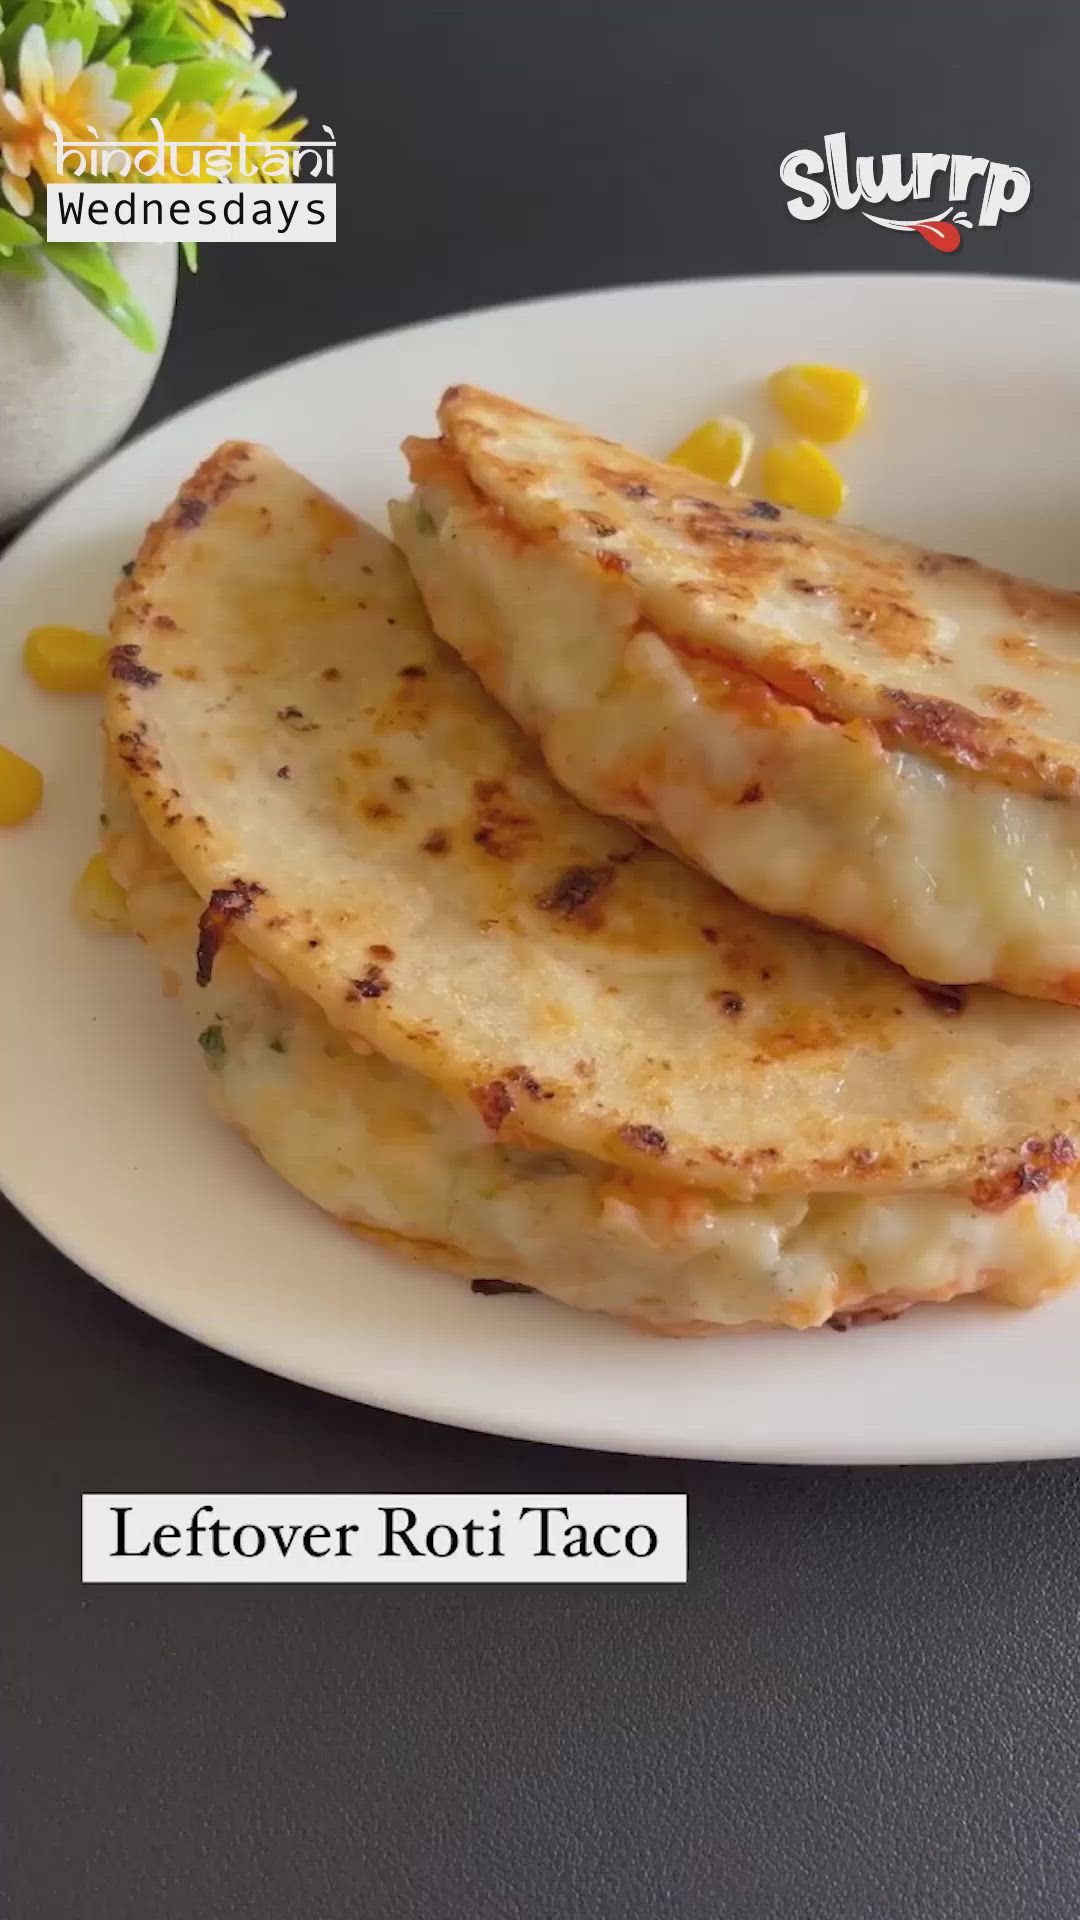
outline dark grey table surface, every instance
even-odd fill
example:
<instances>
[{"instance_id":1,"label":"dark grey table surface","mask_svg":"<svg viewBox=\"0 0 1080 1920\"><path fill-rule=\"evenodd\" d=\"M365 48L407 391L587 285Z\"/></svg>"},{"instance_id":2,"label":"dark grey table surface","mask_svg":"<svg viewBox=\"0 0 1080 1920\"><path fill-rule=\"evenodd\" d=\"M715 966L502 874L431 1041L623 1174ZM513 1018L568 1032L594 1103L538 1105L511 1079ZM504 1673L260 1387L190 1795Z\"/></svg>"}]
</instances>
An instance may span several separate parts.
<instances>
[{"instance_id":1,"label":"dark grey table surface","mask_svg":"<svg viewBox=\"0 0 1080 1920\"><path fill-rule=\"evenodd\" d=\"M81 1275L0 1202L3 1325L5 1746L11 1755L0 1910L21 1920L407 1920L804 1920L1073 1920L1080 1911L1080 1709L1077 1661L1080 1475L1074 1466L891 1472L753 1470L583 1455L467 1436L335 1401L239 1366L157 1326ZM313 119L331 123L340 141L339 240L333 249L206 248L199 285L184 287L172 343L144 424L228 381L332 341L475 303L621 281L756 270L848 268L1080 275L1076 96L1080 10L1059 0L762 3L608 0L293 0L293 18L271 36ZM689 1490L693 1570L686 1589L87 1588L78 1583L78 1497L81 1489L513 1490ZM779 158L842 127L856 151L965 150L1026 166L1034 186L1028 210L947 261L848 215L799 226L783 212Z\"/></svg>"}]
</instances>

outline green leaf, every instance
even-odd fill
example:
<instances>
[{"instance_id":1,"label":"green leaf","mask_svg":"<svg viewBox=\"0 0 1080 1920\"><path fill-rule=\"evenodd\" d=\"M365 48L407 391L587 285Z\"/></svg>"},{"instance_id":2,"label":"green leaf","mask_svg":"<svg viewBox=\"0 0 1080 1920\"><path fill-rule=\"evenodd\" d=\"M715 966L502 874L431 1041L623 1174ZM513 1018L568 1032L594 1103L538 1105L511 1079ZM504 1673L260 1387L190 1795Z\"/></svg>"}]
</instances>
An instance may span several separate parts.
<instances>
[{"instance_id":1,"label":"green leaf","mask_svg":"<svg viewBox=\"0 0 1080 1920\"><path fill-rule=\"evenodd\" d=\"M150 79L152 72L151 67L134 62L123 66L118 72L114 85L114 97L122 101L130 103L136 98Z\"/></svg>"},{"instance_id":2,"label":"green leaf","mask_svg":"<svg viewBox=\"0 0 1080 1920\"><path fill-rule=\"evenodd\" d=\"M5 208L0 207L0 244L6 248L19 247L35 247L42 244L42 236L29 222Z\"/></svg>"},{"instance_id":3,"label":"green leaf","mask_svg":"<svg viewBox=\"0 0 1080 1920\"><path fill-rule=\"evenodd\" d=\"M198 254L197 243L189 238L182 238L179 244L188 270L193 274L198 272Z\"/></svg>"},{"instance_id":4,"label":"green leaf","mask_svg":"<svg viewBox=\"0 0 1080 1920\"><path fill-rule=\"evenodd\" d=\"M60 242L45 240L44 251L47 257L70 277L79 279L94 287L112 301L123 300L128 294L126 282L113 263L106 247L101 243L66 241Z\"/></svg>"},{"instance_id":5,"label":"green leaf","mask_svg":"<svg viewBox=\"0 0 1080 1920\"><path fill-rule=\"evenodd\" d=\"M177 12L178 0L156 0L157 3L137 8L135 25L140 33L165 34L172 30Z\"/></svg>"},{"instance_id":6,"label":"green leaf","mask_svg":"<svg viewBox=\"0 0 1080 1920\"><path fill-rule=\"evenodd\" d=\"M45 241L42 251L49 260L94 307L107 318L141 351L153 352L157 344L155 333L144 311L132 295L122 274L115 268L103 244Z\"/></svg>"},{"instance_id":7,"label":"green leaf","mask_svg":"<svg viewBox=\"0 0 1080 1920\"><path fill-rule=\"evenodd\" d=\"M246 70L242 63L223 58L201 58L188 61L180 65L173 85L163 105L167 107L177 103L185 104L196 101L212 106Z\"/></svg>"},{"instance_id":8,"label":"green leaf","mask_svg":"<svg viewBox=\"0 0 1080 1920\"><path fill-rule=\"evenodd\" d=\"M47 34L50 39L73 38L81 45L84 65L90 62L102 23L97 15L92 12L82 18L73 22L71 31L64 35Z\"/></svg>"},{"instance_id":9,"label":"green leaf","mask_svg":"<svg viewBox=\"0 0 1080 1920\"><path fill-rule=\"evenodd\" d=\"M96 53L96 57L104 60L104 63L115 69L120 67L129 60L131 49L131 42L122 32L118 32L116 38L109 44L99 43Z\"/></svg>"},{"instance_id":10,"label":"green leaf","mask_svg":"<svg viewBox=\"0 0 1080 1920\"><path fill-rule=\"evenodd\" d=\"M199 51L198 46L185 35L156 36L140 36L136 44L137 57L153 66L189 62L195 58Z\"/></svg>"},{"instance_id":11,"label":"green leaf","mask_svg":"<svg viewBox=\"0 0 1080 1920\"><path fill-rule=\"evenodd\" d=\"M53 44L74 40L79 43L84 61L88 61L103 23L92 4L91 0L52 0L47 6L42 20L47 40Z\"/></svg>"},{"instance_id":12,"label":"green leaf","mask_svg":"<svg viewBox=\"0 0 1080 1920\"><path fill-rule=\"evenodd\" d=\"M24 4L19 7L0 36L0 60L8 67L14 67L14 55L24 33L32 24L43 24L48 8L48 0L25 0Z\"/></svg>"},{"instance_id":13,"label":"green leaf","mask_svg":"<svg viewBox=\"0 0 1080 1920\"><path fill-rule=\"evenodd\" d=\"M10 252L0 249L0 275L7 274L29 280L38 280L44 276L44 269L39 255L21 248L14 248Z\"/></svg>"},{"instance_id":14,"label":"green leaf","mask_svg":"<svg viewBox=\"0 0 1080 1920\"><path fill-rule=\"evenodd\" d=\"M190 60L200 56L203 50L202 43L195 31L183 17L176 18L177 8L174 0L170 3L151 9L130 22L131 36L137 58L157 63L162 57L180 60ZM160 48L172 49L162 55Z\"/></svg>"}]
</instances>

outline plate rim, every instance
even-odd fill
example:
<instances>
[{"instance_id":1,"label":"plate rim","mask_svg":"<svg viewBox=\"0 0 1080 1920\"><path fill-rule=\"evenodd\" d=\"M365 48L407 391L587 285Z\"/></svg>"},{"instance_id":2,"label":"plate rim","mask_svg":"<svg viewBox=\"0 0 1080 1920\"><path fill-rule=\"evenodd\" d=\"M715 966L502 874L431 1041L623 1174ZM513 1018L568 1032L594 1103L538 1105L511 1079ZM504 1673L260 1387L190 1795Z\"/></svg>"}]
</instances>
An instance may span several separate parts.
<instances>
[{"instance_id":1,"label":"plate rim","mask_svg":"<svg viewBox=\"0 0 1080 1920\"><path fill-rule=\"evenodd\" d=\"M528 1442L636 1457L805 1466L926 1466L1065 1459L1080 1455L1080 1428L1069 1437L1041 1435L1037 1442L1003 1439L981 1445L957 1435L953 1451L939 1444L930 1453L849 1431L847 1445L833 1447L811 1439L805 1451L781 1442L773 1448L759 1438L744 1448L730 1441L694 1444L648 1438L644 1447L587 1429L516 1415L513 1420L485 1418L483 1408L466 1415L396 1391L391 1401L376 1391L328 1383L304 1369L200 1331L174 1308L112 1278L74 1251L65 1228L45 1227L36 1210L12 1192L8 1171L0 1168L0 1187L16 1211L78 1271L86 1274L128 1304L173 1331L238 1361L314 1390L434 1424ZM934 271L822 272L782 272L649 279L477 305L382 328L314 349L215 388L126 439L42 506L8 541L0 558L0 585L9 563L20 560L25 546L47 538L54 517L63 515L81 489L104 479L130 456L135 458L158 436L165 440L201 409L242 397L256 387L301 375L308 366L350 356L381 341L395 341L437 332L452 322L494 318L606 299L616 302L642 294L706 294L751 288L794 289L812 299L813 288L841 284L883 287L909 282L913 291L965 286L964 300L990 291L1080 302L1080 283L1054 277L965 272L948 281Z\"/></svg>"}]
</instances>

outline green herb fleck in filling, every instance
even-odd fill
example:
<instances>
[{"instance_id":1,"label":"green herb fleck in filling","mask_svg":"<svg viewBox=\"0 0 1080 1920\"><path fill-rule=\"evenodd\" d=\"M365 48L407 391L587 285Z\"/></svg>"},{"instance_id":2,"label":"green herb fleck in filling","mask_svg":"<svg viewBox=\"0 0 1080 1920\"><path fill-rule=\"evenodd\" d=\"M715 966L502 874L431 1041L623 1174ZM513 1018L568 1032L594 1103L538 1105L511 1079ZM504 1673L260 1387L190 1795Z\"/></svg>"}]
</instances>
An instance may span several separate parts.
<instances>
[{"instance_id":1,"label":"green herb fleck in filling","mask_svg":"<svg viewBox=\"0 0 1080 1920\"><path fill-rule=\"evenodd\" d=\"M220 1064L225 1055L226 1049L222 1026L216 1023L205 1028L198 1037L199 1044L210 1063L214 1065Z\"/></svg>"}]
</instances>

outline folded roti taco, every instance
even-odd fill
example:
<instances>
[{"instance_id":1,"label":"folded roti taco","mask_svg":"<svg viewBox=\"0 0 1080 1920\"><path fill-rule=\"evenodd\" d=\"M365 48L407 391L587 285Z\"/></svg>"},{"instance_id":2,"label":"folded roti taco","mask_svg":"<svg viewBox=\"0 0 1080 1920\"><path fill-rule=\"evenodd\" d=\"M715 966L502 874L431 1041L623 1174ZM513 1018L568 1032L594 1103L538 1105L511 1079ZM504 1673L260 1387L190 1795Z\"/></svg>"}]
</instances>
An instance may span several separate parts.
<instances>
[{"instance_id":1,"label":"folded roti taco","mask_svg":"<svg viewBox=\"0 0 1080 1920\"><path fill-rule=\"evenodd\" d=\"M106 710L111 788L106 853L128 896L129 917L185 1006L217 1106L283 1177L345 1223L459 1272L503 1278L670 1333L753 1324L800 1325L979 1290L1028 1303L1071 1283L1080 1265L1073 1178L1080 1127L1080 1033L1074 1012L977 990L966 994L921 988L877 956L826 935L765 917L617 823L586 812L554 784L533 747L433 635L399 552L268 453L231 442L203 465L150 533L117 598Z\"/></svg>"},{"instance_id":2,"label":"folded roti taco","mask_svg":"<svg viewBox=\"0 0 1080 1920\"><path fill-rule=\"evenodd\" d=\"M416 493L392 520L436 627L540 745L557 779L580 799L673 848L760 908L834 928L884 952L915 976L946 984L990 982L1021 994L1080 1003L1080 596L1037 586L966 560L808 518L654 461L491 394L461 386L448 391L439 410L441 438L406 442Z\"/></svg>"}]
</instances>

